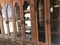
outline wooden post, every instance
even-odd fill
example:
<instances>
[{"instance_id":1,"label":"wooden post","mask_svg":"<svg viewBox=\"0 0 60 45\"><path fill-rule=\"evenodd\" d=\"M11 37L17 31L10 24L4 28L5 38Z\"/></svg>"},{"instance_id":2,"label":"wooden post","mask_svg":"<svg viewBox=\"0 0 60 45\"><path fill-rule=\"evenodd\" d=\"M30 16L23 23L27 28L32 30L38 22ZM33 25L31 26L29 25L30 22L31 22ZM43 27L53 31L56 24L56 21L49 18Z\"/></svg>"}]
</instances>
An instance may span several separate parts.
<instances>
[{"instance_id":1,"label":"wooden post","mask_svg":"<svg viewBox=\"0 0 60 45\"><path fill-rule=\"evenodd\" d=\"M14 13L13 1L14 0L11 1L12 13L12 21L13 25L14 35L14 40L18 39L17 38L17 30L16 25L16 21Z\"/></svg>"},{"instance_id":2,"label":"wooden post","mask_svg":"<svg viewBox=\"0 0 60 45\"><path fill-rule=\"evenodd\" d=\"M32 29L32 42L36 44L34 45L36 45L37 41L37 37L36 30L36 11L35 2L36 4L35 0L31 1L33 0L30 0L30 4L31 8L30 7L31 12L30 10L31 17L31 21ZM34 18L33 19L33 17L34 17Z\"/></svg>"},{"instance_id":3,"label":"wooden post","mask_svg":"<svg viewBox=\"0 0 60 45\"><path fill-rule=\"evenodd\" d=\"M24 19L23 8L23 0L22 1L20 0L20 14L21 22L22 30L21 28L22 32L22 41L24 42L25 41L25 37L24 26Z\"/></svg>"}]
</instances>

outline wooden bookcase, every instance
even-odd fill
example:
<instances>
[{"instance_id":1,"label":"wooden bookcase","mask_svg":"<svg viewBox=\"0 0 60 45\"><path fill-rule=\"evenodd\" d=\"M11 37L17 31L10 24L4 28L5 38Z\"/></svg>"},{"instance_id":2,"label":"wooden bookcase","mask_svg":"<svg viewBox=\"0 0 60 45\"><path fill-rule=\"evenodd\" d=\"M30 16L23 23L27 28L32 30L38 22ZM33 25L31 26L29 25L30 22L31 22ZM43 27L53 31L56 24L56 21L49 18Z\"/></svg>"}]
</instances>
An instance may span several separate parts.
<instances>
[{"instance_id":1,"label":"wooden bookcase","mask_svg":"<svg viewBox=\"0 0 60 45\"><path fill-rule=\"evenodd\" d=\"M9 38L12 37L12 39L18 42L19 41L20 42L21 40L24 44L25 43L32 45L34 44L35 45L60 45L60 0L8 0L4 1L4 0L3 1L1 0L0 4L1 2L1 6L4 6L6 18L7 25L6 23L8 33L7 37ZM13 24L13 34L15 35L11 36L10 34L9 23L8 16L8 12L6 11L8 6L9 3L11 7L12 14L11 17L12 15L11 20ZM2 16L0 16L1 18L0 23L1 21L1 31L3 36L5 36L5 34L3 33L5 29L4 29L2 21L2 19L3 21Z\"/></svg>"}]
</instances>

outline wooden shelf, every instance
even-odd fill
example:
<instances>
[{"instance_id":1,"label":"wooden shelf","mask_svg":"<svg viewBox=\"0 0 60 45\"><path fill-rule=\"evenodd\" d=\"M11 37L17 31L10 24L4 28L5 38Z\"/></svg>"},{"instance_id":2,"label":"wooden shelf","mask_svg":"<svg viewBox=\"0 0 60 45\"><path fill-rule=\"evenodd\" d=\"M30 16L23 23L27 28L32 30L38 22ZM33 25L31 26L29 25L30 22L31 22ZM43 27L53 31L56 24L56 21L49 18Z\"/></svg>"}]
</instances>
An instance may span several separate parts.
<instances>
[{"instance_id":1,"label":"wooden shelf","mask_svg":"<svg viewBox=\"0 0 60 45\"><path fill-rule=\"evenodd\" d=\"M60 21L60 19L53 19L50 21Z\"/></svg>"},{"instance_id":2,"label":"wooden shelf","mask_svg":"<svg viewBox=\"0 0 60 45\"><path fill-rule=\"evenodd\" d=\"M38 31L44 33L46 32L44 31Z\"/></svg>"},{"instance_id":3,"label":"wooden shelf","mask_svg":"<svg viewBox=\"0 0 60 45\"><path fill-rule=\"evenodd\" d=\"M56 5L54 6L55 8L60 7L60 5Z\"/></svg>"},{"instance_id":4,"label":"wooden shelf","mask_svg":"<svg viewBox=\"0 0 60 45\"><path fill-rule=\"evenodd\" d=\"M24 21L31 21L31 19L26 19L28 20L25 19Z\"/></svg>"},{"instance_id":5,"label":"wooden shelf","mask_svg":"<svg viewBox=\"0 0 60 45\"><path fill-rule=\"evenodd\" d=\"M42 7L37 8L40 10L44 8Z\"/></svg>"},{"instance_id":6,"label":"wooden shelf","mask_svg":"<svg viewBox=\"0 0 60 45\"><path fill-rule=\"evenodd\" d=\"M53 34L60 34L60 32L50 32ZM46 32L44 31L38 31L44 33Z\"/></svg>"},{"instance_id":7,"label":"wooden shelf","mask_svg":"<svg viewBox=\"0 0 60 45\"><path fill-rule=\"evenodd\" d=\"M45 21L43 19L39 19L39 21Z\"/></svg>"},{"instance_id":8,"label":"wooden shelf","mask_svg":"<svg viewBox=\"0 0 60 45\"><path fill-rule=\"evenodd\" d=\"M60 34L60 32L50 32L53 34Z\"/></svg>"},{"instance_id":9,"label":"wooden shelf","mask_svg":"<svg viewBox=\"0 0 60 45\"><path fill-rule=\"evenodd\" d=\"M30 10L24 10L24 13L30 13Z\"/></svg>"}]
</instances>

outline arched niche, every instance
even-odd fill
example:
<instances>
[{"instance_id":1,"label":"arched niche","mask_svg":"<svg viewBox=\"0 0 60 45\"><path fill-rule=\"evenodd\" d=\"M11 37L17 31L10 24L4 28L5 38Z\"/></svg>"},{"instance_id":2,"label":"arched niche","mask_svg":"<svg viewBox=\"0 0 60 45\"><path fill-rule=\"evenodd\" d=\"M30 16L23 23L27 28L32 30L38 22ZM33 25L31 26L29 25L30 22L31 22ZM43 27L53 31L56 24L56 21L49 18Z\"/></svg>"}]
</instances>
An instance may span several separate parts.
<instances>
[{"instance_id":1,"label":"arched niche","mask_svg":"<svg viewBox=\"0 0 60 45\"><path fill-rule=\"evenodd\" d=\"M15 12L16 20L20 20L20 8L18 4L19 3L15 3L14 12Z\"/></svg>"},{"instance_id":2,"label":"arched niche","mask_svg":"<svg viewBox=\"0 0 60 45\"><path fill-rule=\"evenodd\" d=\"M20 14L20 8L17 2L16 4L15 2L14 11L16 21L16 25L17 31L16 29L17 33L17 37L21 37L22 35L21 25Z\"/></svg>"},{"instance_id":3,"label":"arched niche","mask_svg":"<svg viewBox=\"0 0 60 45\"><path fill-rule=\"evenodd\" d=\"M12 16L12 12L10 4L8 4L7 7L7 12L8 18L11 18Z\"/></svg>"},{"instance_id":4,"label":"arched niche","mask_svg":"<svg viewBox=\"0 0 60 45\"><path fill-rule=\"evenodd\" d=\"M30 4L26 1L25 1L23 6L24 16L24 24L25 30L24 28L25 33L24 36L25 34L25 39L29 41L32 40L32 34L31 23L31 19L30 8Z\"/></svg>"}]
</instances>

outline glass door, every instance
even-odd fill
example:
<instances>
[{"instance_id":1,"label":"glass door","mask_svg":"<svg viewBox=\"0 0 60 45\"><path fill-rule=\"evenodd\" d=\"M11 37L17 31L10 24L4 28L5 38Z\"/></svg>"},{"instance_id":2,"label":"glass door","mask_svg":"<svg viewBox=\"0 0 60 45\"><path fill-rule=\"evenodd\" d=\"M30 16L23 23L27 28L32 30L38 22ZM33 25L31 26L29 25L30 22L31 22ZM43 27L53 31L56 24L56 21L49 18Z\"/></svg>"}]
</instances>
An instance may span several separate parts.
<instances>
[{"instance_id":1,"label":"glass door","mask_svg":"<svg viewBox=\"0 0 60 45\"><path fill-rule=\"evenodd\" d=\"M3 5L2 10L2 14L3 22L4 32L7 36L8 33L6 25L6 19L4 7Z\"/></svg>"},{"instance_id":2,"label":"glass door","mask_svg":"<svg viewBox=\"0 0 60 45\"><path fill-rule=\"evenodd\" d=\"M41 42L45 42L45 29L44 16L44 10L43 6L44 8L43 1L44 0L39 0L38 9L37 15L38 21L38 40Z\"/></svg>"},{"instance_id":3,"label":"glass door","mask_svg":"<svg viewBox=\"0 0 60 45\"><path fill-rule=\"evenodd\" d=\"M20 12L20 7L17 2L16 4L15 2L14 13L15 11L14 15L15 14L16 25L17 37L18 38L20 38L21 40L22 35L22 31L21 27L22 29L21 24Z\"/></svg>"},{"instance_id":4,"label":"glass door","mask_svg":"<svg viewBox=\"0 0 60 45\"><path fill-rule=\"evenodd\" d=\"M24 29L25 33L25 38L27 41L31 41L32 39L32 34L31 23L31 19L30 8L30 4L26 1L25 0L23 8L24 12L24 23L25 31Z\"/></svg>"},{"instance_id":5,"label":"glass door","mask_svg":"<svg viewBox=\"0 0 60 45\"><path fill-rule=\"evenodd\" d=\"M38 31L38 38L37 39L40 45L48 45L48 37L47 34L48 36L47 31L47 13L46 9L47 11L46 4L47 3L46 0L37 0L37 23L38 27L37 25Z\"/></svg>"},{"instance_id":6,"label":"glass door","mask_svg":"<svg viewBox=\"0 0 60 45\"><path fill-rule=\"evenodd\" d=\"M13 28L12 18L12 14L11 7L8 3L7 10L7 17L6 15L7 21L6 22L7 26L8 30L7 28L9 35L9 36L13 38L14 33Z\"/></svg>"},{"instance_id":7,"label":"glass door","mask_svg":"<svg viewBox=\"0 0 60 45\"><path fill-rule=\"evenodd\" d=\"M50 25L51 29L51 45L60 45L60 0L50 0L50 23L51 27Z\"/></svg>"}]
</instances>

